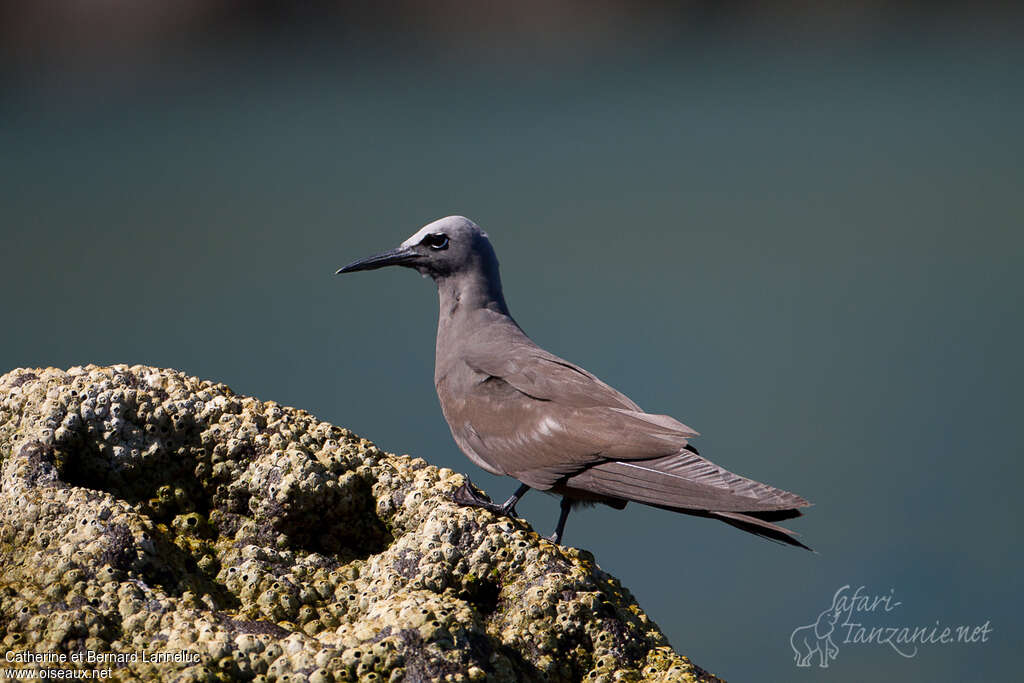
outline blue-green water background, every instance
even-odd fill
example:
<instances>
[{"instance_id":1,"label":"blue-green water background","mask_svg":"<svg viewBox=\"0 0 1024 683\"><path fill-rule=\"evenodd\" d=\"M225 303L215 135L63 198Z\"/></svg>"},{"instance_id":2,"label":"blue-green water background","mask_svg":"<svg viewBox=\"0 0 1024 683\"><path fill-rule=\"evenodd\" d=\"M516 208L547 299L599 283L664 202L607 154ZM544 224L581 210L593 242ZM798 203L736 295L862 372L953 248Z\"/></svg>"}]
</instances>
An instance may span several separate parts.
<instances>
[{"instance_id":1,"label":"blue-green water background","mask_svg":"<svg viewBox=\"0 0 1024 683\"><path fill-rule=\"evenodd\" d=\"M182 50L141 69L10 75L0 105L0 224L3 229L0 372L19 366L138 363L172 367L229 384L237 391L305 408L396 451L468 473L498 499L515 486L473 468L452 443L431 386L436 292L410 271L392 270L335 278L332 271L350 260L396 244L429 220L457 212L488 229L500 257L509 308L535 341L593 371L650 411L670 414L701 431L700 451L730 469L803 494L817 504L794 527L818 555L777 546L714 523L641 507L584 510L569 519L566 542L593 551L601 566L621 578L678 649L702 666L732 680L1010 680L1019 675L1021 546L1022 275L1024 51L1013 37L934 32L833 43L721 37L689 42L630 40L585 54L475 54L470 46L405 52L377 42L317 49L291 42ZM844 583L894 595L903 603L894 616L864 618L869 625L992 624L988 644L928 646L909 660L882 646L843 644L830 669L795 669L788 634L817 617ZM518 508L543 534L551 532L558 501L531 493Z\"/></svg>"}]
</instances>

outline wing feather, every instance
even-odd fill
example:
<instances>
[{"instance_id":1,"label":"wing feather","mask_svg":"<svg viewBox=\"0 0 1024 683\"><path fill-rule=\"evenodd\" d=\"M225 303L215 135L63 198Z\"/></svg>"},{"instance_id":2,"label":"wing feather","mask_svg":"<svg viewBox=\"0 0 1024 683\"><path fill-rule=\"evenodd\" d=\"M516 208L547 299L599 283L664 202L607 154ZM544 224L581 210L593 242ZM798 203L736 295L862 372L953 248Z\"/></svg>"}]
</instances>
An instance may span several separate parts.
<instances>
[{"instance_id":1,"label":"wing feather","mask_svg":"<svg viewBox=\"0 0 1024 683\"><path fill-rule=\"evenodd\" d=\"M634 411L642 411L633 401L584 369L542 349L520 332L510 340L507 328L501 328L505 335L496 337L494 328L486 327L478 333L466 344L463 360L475 371L485 375L501 378L524 394L538 399L557 402L567 406L578 408L600 406L616 407Z\"/></svg>"},{"instance_id":2,"label":"wing feather","mask_svg":"<svg viewBox=\"0 0 1024 683\"><path fill-rule=\"evenodd\" d=\"M536 488L548 489L557 481L607 459L647 459L674 454L687 445L687 439L696 433L666 416L653 416L637 411L600 406L584 408L572 408L558 402L540 399L524 394L502 378L488 377L469 392L444 402L445 414L457 443L473 459L493 473L510 475Z\"/></svg>"},{"instance_id":3,"label":"wing feather","mask_svg":"<svg viewBox=\"0 0 1024 683\"><path fill-rule=\"evenodd\" d=\"M644 461L612 461L600 462L569 478L565 485L653 505L681 509L741 512L785 510L808 506L808 502L799 496L732 473L690 451Z\"/></svg>"}]
</instances>

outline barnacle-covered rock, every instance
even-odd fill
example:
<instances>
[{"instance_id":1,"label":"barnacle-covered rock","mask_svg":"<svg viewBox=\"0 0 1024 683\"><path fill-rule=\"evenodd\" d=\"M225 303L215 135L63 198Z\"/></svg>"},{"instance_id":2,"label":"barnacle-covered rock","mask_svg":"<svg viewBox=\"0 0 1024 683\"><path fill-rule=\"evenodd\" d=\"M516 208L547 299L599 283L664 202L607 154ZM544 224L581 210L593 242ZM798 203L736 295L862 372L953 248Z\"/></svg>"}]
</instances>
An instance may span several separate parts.
<instances>
[{"instance_id":1,"label":"barnacle-covered rock","mask_svg":"<svg viewBox=\"0 0 1024 683\"><path fill-rule=\"evenodd\" d=\"M123 366L11 371L0 378L0 641L11 666L109 670L115 680L235 681L554 681L717 680L676 653L616 579L602 571L588 552L552 545L522 522L455 505L448 498L465 481L462 475L427 465L422 459L387 454L345 429L321 422L305 411L234 394L228 387L168 370Z\"/></svg>"}]
</instances>

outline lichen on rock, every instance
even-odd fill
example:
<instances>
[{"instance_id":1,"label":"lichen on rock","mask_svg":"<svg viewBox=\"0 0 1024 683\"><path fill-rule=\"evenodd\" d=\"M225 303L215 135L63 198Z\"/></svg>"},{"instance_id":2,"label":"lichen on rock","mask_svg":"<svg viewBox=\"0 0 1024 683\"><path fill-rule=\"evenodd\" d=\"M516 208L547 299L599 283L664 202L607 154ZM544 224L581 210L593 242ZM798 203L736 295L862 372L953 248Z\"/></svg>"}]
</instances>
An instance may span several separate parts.
<instances>
[{"instance_id":1,"label":"lichen on rock","mask_svg":"<svg viewBox=\"0 0 1024 683\"><path fill-rule=\"evenodd\" d=\"M347 430L318 420L307 412L235 394L227 387L170 370L122 365L12 371L0 378L0 634L5 653L78 656L77 663L4 662L5 666L111 669L115 680L228 681L552 681L717 680L677 653L615 578L602 571L588 552L551 544L522 522L455 505L448 498L465 477L417 458L387 454Z\"/></svg>"}]
</instances>

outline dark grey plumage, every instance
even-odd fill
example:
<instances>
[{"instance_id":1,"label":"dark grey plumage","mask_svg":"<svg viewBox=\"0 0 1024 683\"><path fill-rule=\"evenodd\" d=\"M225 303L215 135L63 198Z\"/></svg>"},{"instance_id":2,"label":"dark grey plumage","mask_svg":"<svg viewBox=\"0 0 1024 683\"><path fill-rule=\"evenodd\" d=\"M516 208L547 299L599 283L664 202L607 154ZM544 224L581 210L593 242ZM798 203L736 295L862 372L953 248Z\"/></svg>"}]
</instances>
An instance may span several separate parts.
<instances>
[{"instance_id":1,"label":"dark grey plumage","mask_svg":"<svg viewBox=\"0 0 1024 683\"><path fill-rule=\"evenodd\" d=\"M808 502L799 496L734 474L701 457L687 441L699 434L670 416L644 413L633 401L583 369L538 347L510 317L502 292L497 258L486 234L470 220L455 215L427 225L395 249L354 262L337 271L343 273L395 265L409 266L436 280L440 304L435 363L435 382L442 409L458 447L475 463L490 473L514 477L524 484L503 506L488 502L466 485L456 496L457 502L515 515L515 503L530 487L563 495L563 505L554 540L559 543L572 502L601 502L621 509L629 500L693 515L716 518L751 533L806 548L775 522L798 516Z\"/></svg>"}]
</instances>

